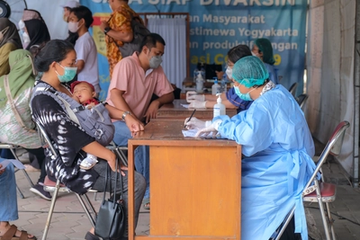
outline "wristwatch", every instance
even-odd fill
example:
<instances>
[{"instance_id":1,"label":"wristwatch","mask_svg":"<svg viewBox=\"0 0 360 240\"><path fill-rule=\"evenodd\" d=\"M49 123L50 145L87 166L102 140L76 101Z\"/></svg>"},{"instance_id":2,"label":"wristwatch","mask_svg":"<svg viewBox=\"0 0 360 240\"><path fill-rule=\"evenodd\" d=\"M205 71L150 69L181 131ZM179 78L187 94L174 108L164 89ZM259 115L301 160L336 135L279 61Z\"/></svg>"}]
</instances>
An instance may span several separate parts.
<instances>
[{"instance_id":1,"label":"wristwatch","mask_svg":"<svg viewBox=\"0 0 360 240\"><path fill-rule=\"evenodd\" d=\"M104 34L107 35L107 33L112 29L110 27L106 27L105 29L104 27Z\"/></svg>"},{"instance_id":2,"label":"wristwatch","mask_svg":"<svg viewBox=\"0 0 360 240\"><path fill-rule=\"evenodd\" d=\"M122 120L125 121L125 117L128 115L131 115L130 111L125 111L122 115Z\"/></svg>"}]
</instances>

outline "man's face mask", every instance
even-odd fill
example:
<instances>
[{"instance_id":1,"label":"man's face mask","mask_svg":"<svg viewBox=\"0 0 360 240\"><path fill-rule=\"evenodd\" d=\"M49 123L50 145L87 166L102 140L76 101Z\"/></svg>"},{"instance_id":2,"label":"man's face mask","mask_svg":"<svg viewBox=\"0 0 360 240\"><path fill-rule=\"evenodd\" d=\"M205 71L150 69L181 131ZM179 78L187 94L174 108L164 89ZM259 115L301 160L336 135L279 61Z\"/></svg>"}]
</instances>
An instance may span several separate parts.
<instances>
[{"instance_id":1,"label":"man's face mask","mask_svg":"<svg viewBox=\"0 0 360 240\"><path fill-rule=\"evenodd\" d=\"M162 62L162 56L154 56L152 57L151 58L149 64L149 65L151 69L155 69L159 67Z\"/></svg>"}]
</instances>

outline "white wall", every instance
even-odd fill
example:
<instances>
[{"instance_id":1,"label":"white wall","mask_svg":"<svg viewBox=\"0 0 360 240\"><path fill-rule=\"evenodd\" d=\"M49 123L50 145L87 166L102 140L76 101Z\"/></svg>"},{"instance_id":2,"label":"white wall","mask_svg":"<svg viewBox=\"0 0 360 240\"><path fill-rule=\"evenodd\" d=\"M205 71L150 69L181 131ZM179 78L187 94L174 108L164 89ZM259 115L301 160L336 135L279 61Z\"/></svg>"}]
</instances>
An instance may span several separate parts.
<instances>
[{"instance_id":1,"label":"white wall","mask_svg":"<svg viewBox=\"0 0 360 240\"><path fill-rule=\"evenodd\" d=\"M340 163L351 176L353 172L354 124L354 78L355 18L356 0L310 0L309 28L307 64L309 73L307 86L309 95L306 112L307 119L311 130L314 136L323 143L327 142L332 132L340 121L346 120L350 122L351 126L346 133L341 156L339 158Z\"/></svg>"},{"instance_id":2,"label":"white wall","mask_svg":"<svg viewBox=\"0 0 360 240\"><path fill-rule=\"evenodd\" d=\"M50 33L51 39L64 39L68 36L67 29L67 25L65 21L63 21L63 8L60 6L66 4L67 0L26 0L28 9L34 9L40 12L44 19L48 27Z\"/></svg>"}]
</instances>

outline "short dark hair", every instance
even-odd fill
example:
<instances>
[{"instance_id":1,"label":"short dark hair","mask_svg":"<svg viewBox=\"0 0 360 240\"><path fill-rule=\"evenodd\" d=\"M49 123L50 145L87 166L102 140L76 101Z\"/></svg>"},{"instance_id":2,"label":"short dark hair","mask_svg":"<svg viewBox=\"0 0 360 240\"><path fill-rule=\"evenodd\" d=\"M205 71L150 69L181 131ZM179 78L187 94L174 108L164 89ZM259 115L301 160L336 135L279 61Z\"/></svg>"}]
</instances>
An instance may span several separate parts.
<instances>
[{"instance_id":1,"label":"short dark hair","mask_svg":"<svg viewBox=\"0 0 360 240\"><path fill-rule=\"evenodd\" d=\"M231 62L235 64L238 60L242 58L248 56L252 56L251 51L247 45L244 45L240 44L230 49L227 54L228 58Z\"/></svg>"},{"instance_id":2,"label":"short dark hair","mask_svg":"<svg viewBox=\"0 0 360 240\"><path fill-rule=\"evenodd\" d=\"M35 67L38 72L46 72L49 70L49 66L54 62L60 62L66 58L66 56L69 52L74 50L74 46L69 42L68 41L55 39L56 40L51 40L45 44L45 46L41 49L38 52L34 59L34 63Z\"/></svg>"},{"instance_id":3,"label":"short dark hair","mask_svg":"<svg viewBox=\"0 0 360 240\"><path fill-rule=\"evenodd\" d=\"M78 18L78 20L84 19L86 28L89 28L93 22L93 18L91 10L85 6L80 6L78 7L73 8L69 11L72 13Z\"/></svg>"},{"instance_id":4,"label":"short dark hair","mask_svg":"<svg viewBox=\"0 0 360 240\"><path fill-rule=\"evenodd\" d=\"M157 41L165 46L165 41L159 34L153 33L149 33L151 34L146 35L143 40L140 46L140 49L138 50L142 51L143 47L146 46L150 49L156 46Z\"/></svg>"}]
</instances>

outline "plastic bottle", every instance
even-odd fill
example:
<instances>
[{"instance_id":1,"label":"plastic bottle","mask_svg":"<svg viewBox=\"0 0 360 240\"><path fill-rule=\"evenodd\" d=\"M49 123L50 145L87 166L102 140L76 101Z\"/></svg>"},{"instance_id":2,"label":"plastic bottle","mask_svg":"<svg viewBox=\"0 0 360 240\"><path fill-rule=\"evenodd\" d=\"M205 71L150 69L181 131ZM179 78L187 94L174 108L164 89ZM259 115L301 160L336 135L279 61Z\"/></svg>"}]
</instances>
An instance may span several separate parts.
<instances>
[{"instance_id":1,"label":"plastic bottle","mask_svg":"<svg viewBox=\"0 0 360 240\"><path fill-rule=\"evenodd\" d=\"M221 93L219 93L215 95L218 96L217 101L218 102L214 105L213 110L213 116L214 118L221 115L225 115L226 113L226 109L224 104L222 104Z\"/></svg>"},{"instance_id":2,"label":"plastic bottle","mask_svg":"<svg viewBox=\"0 0 360 240\"><path fill-rule=\"evenodd\" d=\"M201 71L198 71L198 74L196 78L196 92L198 93L202 93L203 91L203 87L204 79L203 79Z\"/></svg>"},{"instance_id":3,"label":"plastic bottle","mask_svg":"<svg viewBox=\"0 0 360 240\"><path fill-rule=\"evenodd\" d=\"M217 80L215 80L213 85L212 88L212 95L216 95L216 94L221 92L220 89L220 85L219 85Z\"/></svg>"},{"instance_id":4,"label":"plastic bottle","mask_svg":"<svg viewBox=\"0 0 360 240\"><path fill-rule=\"evenodd\" d=\"M221 92L225 92L226 94L227 88L227 83L228 81L226 73L224 73L223 76L221 84L221 89L222 87Z\"/></svg>"}]
</instances>

